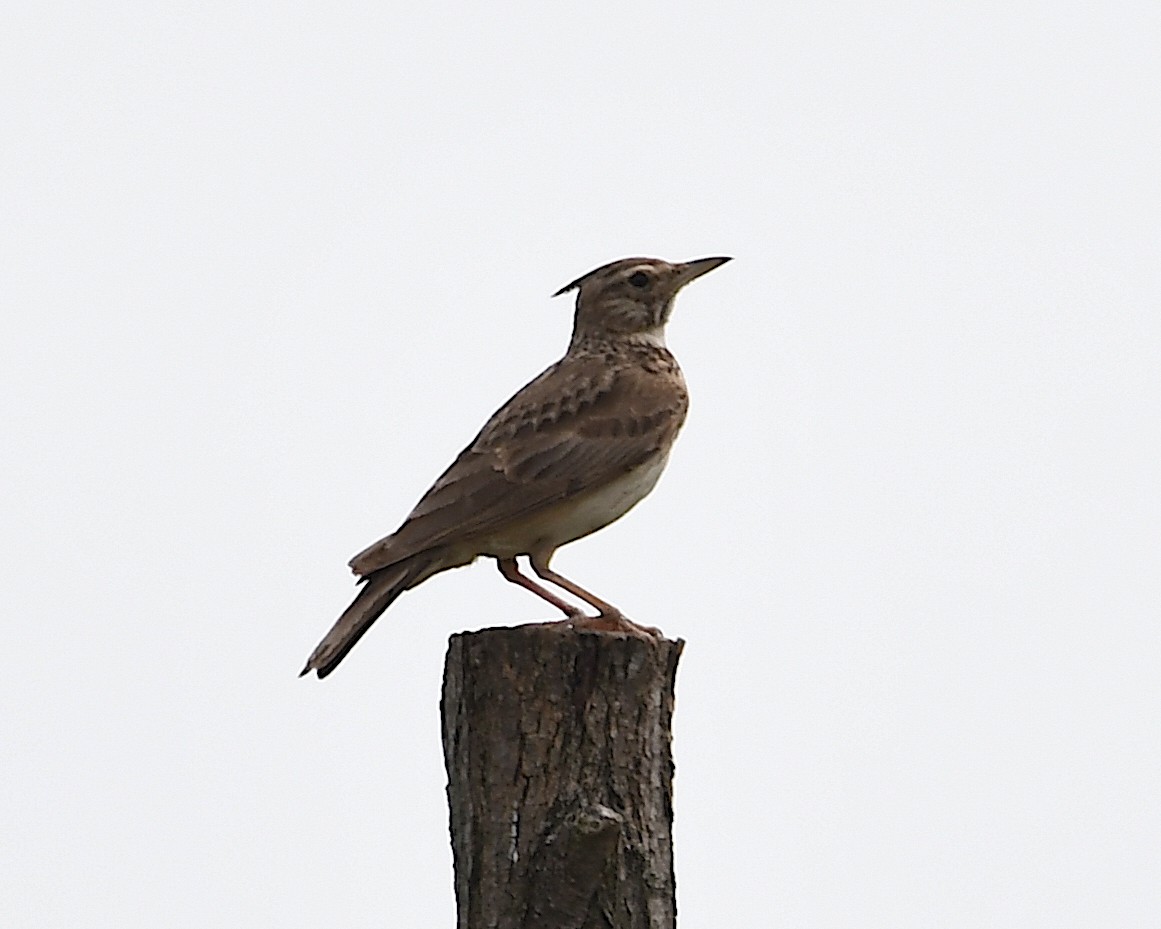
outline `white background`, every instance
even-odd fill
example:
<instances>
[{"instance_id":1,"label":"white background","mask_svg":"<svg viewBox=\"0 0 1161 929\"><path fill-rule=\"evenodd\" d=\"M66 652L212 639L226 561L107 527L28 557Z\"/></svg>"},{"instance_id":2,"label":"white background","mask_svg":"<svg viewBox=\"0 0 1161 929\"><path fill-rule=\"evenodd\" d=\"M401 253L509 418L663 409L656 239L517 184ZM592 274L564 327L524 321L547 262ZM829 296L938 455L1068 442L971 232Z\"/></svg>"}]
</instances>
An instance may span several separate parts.
<instances>
[{"instance_id":1,"label":"white background","mask_svg":"<svg viewBox=\"0 0 1161 929\"><path fill-rule=\"evenodd\" d=\"M551 615L486 563L442 576L405 596L325 683L294 676L353 591L347 557L390 530L501 400L562 353L572 302L546 295L591 267L625 255L737 257L680 296L669 338L689 377L694 409L659 489L622 523L561 552L554 565L643 621L688 640L678 680L675 844L682 927L1154 927L1161 923L1161 498L1158 491L1161 309L1161 8L1154 3L928 3L236 4L10 4L0 36L4 140L0 148L3 671L0 675L0 924L6 927L450 927L455 917L437 710L443 656L449 633Z\"/></svg>"}]
</instances>

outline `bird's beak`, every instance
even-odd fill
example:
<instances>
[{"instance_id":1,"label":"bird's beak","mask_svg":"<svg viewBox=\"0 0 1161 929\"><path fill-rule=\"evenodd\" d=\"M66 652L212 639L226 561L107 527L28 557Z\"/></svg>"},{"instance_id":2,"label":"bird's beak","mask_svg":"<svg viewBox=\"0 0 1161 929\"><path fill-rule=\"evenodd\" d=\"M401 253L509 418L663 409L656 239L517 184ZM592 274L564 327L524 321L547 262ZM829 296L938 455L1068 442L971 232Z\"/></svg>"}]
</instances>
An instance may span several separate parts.
<instances>
[{"instance_id":1,"label":"bird's beak","mask_svg":"<svg viewBox=\"0 0 1161 929\"><path fill-rule=\"evenodd\" d=\"M718 256L692 260L677 265L677 288L682 287L699 277L719 267L732 259L731 257Z\"/></svg>"}]
</instances>

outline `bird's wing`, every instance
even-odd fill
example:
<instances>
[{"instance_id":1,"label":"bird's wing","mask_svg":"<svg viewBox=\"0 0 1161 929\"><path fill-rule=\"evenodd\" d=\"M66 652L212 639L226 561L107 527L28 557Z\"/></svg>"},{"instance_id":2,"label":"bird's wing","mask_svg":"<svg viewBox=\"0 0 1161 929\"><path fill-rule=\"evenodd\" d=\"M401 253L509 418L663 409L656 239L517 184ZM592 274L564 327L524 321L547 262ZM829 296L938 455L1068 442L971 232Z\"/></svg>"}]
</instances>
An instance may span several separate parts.
<instances>
[{"instance_id":1,"label":"bird's wing","mask_svg":"<svg viewBox=\"0 0 1161 929\"><path fill-rule=\"evenodd\" d=\"M599 358L567 359L551 367L509 399L422 498L399 530L352 558L351 568L362 577L433 546L488 536L555 504L601 485L641 465L669 446L686 415L687 397L684 388L675 391L676 365L668 355L664 372L657 366L616 367Z\"/></svg>"}]
</instances>

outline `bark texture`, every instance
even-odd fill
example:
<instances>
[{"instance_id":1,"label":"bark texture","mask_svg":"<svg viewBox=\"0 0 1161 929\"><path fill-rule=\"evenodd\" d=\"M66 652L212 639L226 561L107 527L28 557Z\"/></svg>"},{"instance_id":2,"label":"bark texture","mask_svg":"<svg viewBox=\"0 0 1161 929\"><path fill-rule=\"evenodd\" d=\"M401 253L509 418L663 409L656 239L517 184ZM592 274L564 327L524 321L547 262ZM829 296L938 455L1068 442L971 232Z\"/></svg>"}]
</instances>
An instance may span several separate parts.
<instances>
[{"instance_id":1,"label":"bark texture","mask_svg":"<svg viewBox=\"0 0 1161 929\"><path fill-rule=\"evenodd\" d=\"M684 642L577 631L554 624L491 629L452 636L447 654L441 706L459 929L675 929L676 913L671 831L673 762L670 749L675 673Z\"/></svg>"}]
</instances>

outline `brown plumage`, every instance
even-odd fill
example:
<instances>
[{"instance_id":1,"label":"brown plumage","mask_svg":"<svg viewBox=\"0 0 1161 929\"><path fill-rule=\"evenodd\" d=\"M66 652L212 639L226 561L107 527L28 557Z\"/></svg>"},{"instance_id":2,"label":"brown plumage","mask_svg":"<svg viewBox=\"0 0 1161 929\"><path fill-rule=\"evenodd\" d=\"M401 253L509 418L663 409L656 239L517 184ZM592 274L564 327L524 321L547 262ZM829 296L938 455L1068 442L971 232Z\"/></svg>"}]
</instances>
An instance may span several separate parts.
<instances>
[{"instance_id":1,"label":"brown plumage","mask_svg":"<svg viewBox=\"0 0 1161 929\"><path fill-rule=\"evenodd\" d=\"M469 563L482 554L497 558L502 575L560 608L575 626L642 633L644 629L626 619L617 609L549 569L549 561L556 548L608 525L632 508L655 485L688 409L688 397L680 369L664 344L663 332L677 291L687 283L730 259L714 257L675 265L656 259L634 258L606 264L562 289L578 289L573 337L566 355L514 395L491 419L423 497L397 531L356 555L349 565L367 583L310 657L302 673L329 674L382 612L403 592L441 571ZM584 617L577 608L518 571L516 557L527 554L535 573L599 609L598 617Z\"/></svg>"}]
</instances>

